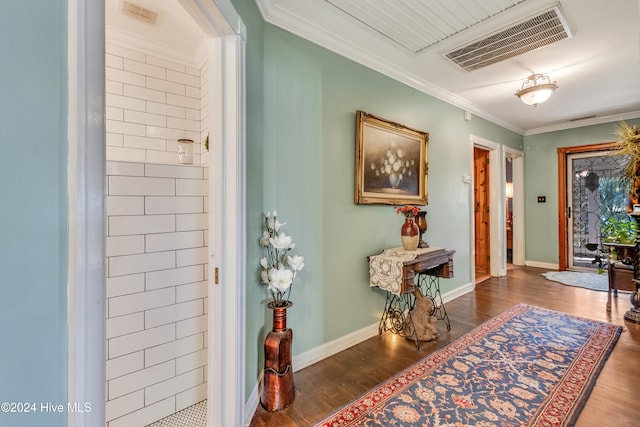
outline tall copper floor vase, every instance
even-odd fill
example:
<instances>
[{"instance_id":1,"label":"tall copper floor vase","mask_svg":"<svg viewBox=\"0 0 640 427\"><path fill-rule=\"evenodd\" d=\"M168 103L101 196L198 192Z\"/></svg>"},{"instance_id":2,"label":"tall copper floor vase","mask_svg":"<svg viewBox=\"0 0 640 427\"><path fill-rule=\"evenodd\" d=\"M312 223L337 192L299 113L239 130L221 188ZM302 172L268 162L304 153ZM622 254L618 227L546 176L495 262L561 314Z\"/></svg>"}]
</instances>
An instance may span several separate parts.
<instances>
[{"instance_id":1,"label":"tall copper floor vase","mask_svg":"<svg viewBox=\"0 0 640 427\"><path fill-rule=\"evenodd\" d=\"M278 411L284 408L294 401L295 393L293 378L293 370L291 360L292 330L286 327L286 310L293 305L290 301L283 307L275 307L272 301L266 306L273 310L273 328L266 337L264 346L265 354L265 362L261 400L261 405L269 412Z\"/></svg>"}]
</instances>

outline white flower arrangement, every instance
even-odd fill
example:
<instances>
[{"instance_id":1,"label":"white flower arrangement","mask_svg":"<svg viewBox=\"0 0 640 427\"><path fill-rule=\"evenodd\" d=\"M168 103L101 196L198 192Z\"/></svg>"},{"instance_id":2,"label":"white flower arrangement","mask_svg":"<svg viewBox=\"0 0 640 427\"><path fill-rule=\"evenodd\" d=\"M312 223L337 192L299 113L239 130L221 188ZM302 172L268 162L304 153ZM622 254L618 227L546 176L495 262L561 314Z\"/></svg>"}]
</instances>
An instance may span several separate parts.
<instances>
[{"instance_id":1,"label":"white flower arrangement","mask_svg":"<svg viewBox=\"0 0 640 427\"><path fill-rule=\"evenodd\" d=\"M405 153L403 149L396 146L396 141L391 141L385 154L379 158L377 164L373 161L370 165L376 176L394 176L392 180L397 180L397 183L392 182L392 186L397 186L402 179L413 174L411 169L415 164L414 160L405 159Z\"/></svg>"},{"instance_id":2,"label":"white flower arrangement","mask_svg":"<svg viewBox=\"0 0 640 427\"><path fill-rule=\"evenodd\" d=\"M295 246L292 237L284 234L280 230L286 223L280 223L277 219L277 211L265 212L265 227L260 241L260 245L265 248L265 256L260 259L262 283L266 284L273 299L273 304L277 307L281 307L288 304L292 284L298 271L302 270L304 266L304 257L297 255L290 256L289 253Z\"/></svg>"}]
</instances>

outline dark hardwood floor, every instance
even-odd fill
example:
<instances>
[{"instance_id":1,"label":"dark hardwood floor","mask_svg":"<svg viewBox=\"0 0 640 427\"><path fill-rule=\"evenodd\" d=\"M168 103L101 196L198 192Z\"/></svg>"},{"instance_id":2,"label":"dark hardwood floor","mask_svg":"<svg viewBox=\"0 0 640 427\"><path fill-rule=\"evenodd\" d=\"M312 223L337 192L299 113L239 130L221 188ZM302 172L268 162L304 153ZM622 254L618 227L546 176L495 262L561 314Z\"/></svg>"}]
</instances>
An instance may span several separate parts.
<instances>
[{"instance_id":1,"label":"dark hardwood floor","mask_svg":"<svg viewBox=\"0 0 640 427\"><path fill-rule=\"evenodd\" d=\"M279 412L269 413L258 407L250 426L310 426L391 376L499 313L517 303L527 303L589 318L627 326L607 361L587 402L575 426L580 427L613 426L640 426L640 413L637 408L640 395L640 325L624 321L624 314L630 306L629 293L619 293L617 297L608 294L564 285L547 280L540 274L547 270L526 267L509 270L507 277L490 279L478 284L475 291L447 303L446 308L451 321L451 332L447 333L441 321L438 325L443 335L435 341L423 343L418 351L413 343L390 333L374 337L295 373L296 398L290 406ZM608 299L611 307L611 311L606 310Z\"/></svg>"}]
</instances>

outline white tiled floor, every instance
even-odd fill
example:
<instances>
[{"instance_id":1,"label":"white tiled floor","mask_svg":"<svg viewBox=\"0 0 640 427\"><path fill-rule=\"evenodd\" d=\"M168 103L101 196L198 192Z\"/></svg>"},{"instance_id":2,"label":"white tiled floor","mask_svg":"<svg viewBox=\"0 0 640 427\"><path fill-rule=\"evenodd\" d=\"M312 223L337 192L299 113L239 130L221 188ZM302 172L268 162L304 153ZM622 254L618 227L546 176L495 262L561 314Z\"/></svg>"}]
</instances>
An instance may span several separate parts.
<instances>
[{"instance_id":1,"label":"white tiled floor","mask_svg":"<svg viewBox=\"0 0 640 427\"><path fill-rule=\"evenodd\" d=\"M207 400L203 401L168 417L151 424L146 427L206 427Z\"/></svg>"}]
</instances>

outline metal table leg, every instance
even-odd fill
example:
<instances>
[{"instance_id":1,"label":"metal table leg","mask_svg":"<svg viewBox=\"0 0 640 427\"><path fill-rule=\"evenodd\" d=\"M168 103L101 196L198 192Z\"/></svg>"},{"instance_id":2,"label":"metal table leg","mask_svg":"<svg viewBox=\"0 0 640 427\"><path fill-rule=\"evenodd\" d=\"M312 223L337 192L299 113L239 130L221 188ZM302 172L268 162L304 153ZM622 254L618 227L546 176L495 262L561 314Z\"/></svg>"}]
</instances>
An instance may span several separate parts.
<instances>
[{"instance_id":1,"label":"metal table leg","mask_svg":"<svg viewBox=\"0 0 640 427\"><path fill-rule=\"evenodd\" d=\"M385 306L379 325L379 334L388 331L410 338L415 336L416 349L419 349L419 342L413 321L411 310L414 303L412 295L408 294L397 295L387 291ZM402 334L409 323L412 327L413 333L408 336Z\"/></svg>"},{"instance_id":2,"label":"metal table leg","mask_svg":"<svg viewBox=\"0 0 640 427\"><path fill-rule=\"evenodd\" d=\"M431 315L435 315L438 320L444 320L448 331L452 330L451 329L450 321L443 302L439 284L439 277L435 275L430 275L428 270L427 272L418 274L418 285L424 296L430 299L433 303L434 309Z\"/></svg>"}]
</instances>

